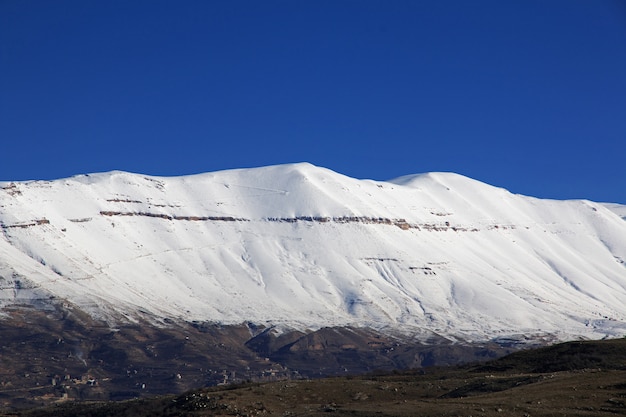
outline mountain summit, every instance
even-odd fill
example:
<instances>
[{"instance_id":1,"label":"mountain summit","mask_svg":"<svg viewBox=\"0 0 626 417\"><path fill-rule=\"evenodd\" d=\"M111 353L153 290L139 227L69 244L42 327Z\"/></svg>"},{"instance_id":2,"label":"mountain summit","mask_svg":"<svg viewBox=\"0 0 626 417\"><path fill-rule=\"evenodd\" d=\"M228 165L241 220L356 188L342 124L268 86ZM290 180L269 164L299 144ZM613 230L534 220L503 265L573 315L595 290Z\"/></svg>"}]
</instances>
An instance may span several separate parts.
<instances>
[{"instance_id":1,"label":"mountain summit","mask_svg":"<svg viewBox=\"0 0 626 417\"><path fill-rule=\"evenodd\" d=\"M560 339L626 335L626 221L619 215L625 207L584 201L552 201L522 196L456 174L432 173L408 176L385 182L353 179L323 168L304 163L172 177L158 177L115 171L52 181L2 182L0 190L0 308L26 304L43 309L52 304L69 303L114 326L117 322L143 320L159 323L198 321L225 324L251 323L267 327L302 330L347 326L369 328L392 334L426 336L435 334L453 340L479 341L520 335L548 335Z\"/></svg>"}]
</instances>

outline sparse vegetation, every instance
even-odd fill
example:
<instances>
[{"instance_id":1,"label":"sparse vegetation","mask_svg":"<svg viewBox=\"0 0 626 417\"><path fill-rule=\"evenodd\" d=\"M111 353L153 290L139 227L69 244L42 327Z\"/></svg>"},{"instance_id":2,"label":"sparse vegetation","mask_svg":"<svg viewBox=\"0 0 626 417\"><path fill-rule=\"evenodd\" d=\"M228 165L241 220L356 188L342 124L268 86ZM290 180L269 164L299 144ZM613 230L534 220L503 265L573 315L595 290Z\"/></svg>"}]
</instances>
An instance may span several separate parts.
<instances>
[{"instance_id":1,"label":"sparse vegetation","mask_svg":"<svg viewBox=\"0 0 626 417\"><path fill-rule=\"evenodd\" d=\"M518 353L483 364L433 368L387 373L378 372L360 376L338 377L315 380L281 381L266 383L249 383L198 389L184 394L118 402L85 403L81 402L58 404L44 408L15 412L6 416L37 417L52 415L66 417L150 416L154 417L187 416L414 416L438 417L443 416L603 416L626 415L626 339L603 341L572 342Z\"/></svg>"}]
</instances>

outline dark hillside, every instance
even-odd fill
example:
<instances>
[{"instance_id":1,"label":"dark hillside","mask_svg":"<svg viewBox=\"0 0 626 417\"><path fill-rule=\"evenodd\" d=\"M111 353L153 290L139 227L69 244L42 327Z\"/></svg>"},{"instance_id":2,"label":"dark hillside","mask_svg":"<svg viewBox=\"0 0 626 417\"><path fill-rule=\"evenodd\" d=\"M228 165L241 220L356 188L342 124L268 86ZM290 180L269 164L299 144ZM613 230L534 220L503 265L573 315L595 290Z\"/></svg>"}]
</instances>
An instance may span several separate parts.
<instances>
[{"instance_id":1,"label":"dark hillside","mask_svg":"<svg viewBox=\"0 0 626 417\"><path fill-rule=\"evenodd\" d=\"M50 415L69 417L142 416L329 416L422 416L429 417L452 416L607 416L626 415L626 339L600 341L572 342L539 349L520 352L481 365L434 368L402 372L369 374L365 376L233 385L195 390L179 396L168 396L123 402L89 403L67 403L36 410L24 411L10 415L24 417L40 417Z\"/></svg>"},{"instance_id":2,"label":"dark hillside","mask_svg":"<svg viewBox=\"0 0 626 417\"><path fill-rule=\"evenodd\" d=\"M487 360L509 353L511 349L494 343L477 345L452 344L444 340L437 340L427 344L383 335L372 330L351 328L324 328L306 333L296 331L274 334L272 330L246 323L240 325L226 326L213 323L175 323L159 324L144 322L120 324L115 328L95 320L70 304L44 310L18 306L5 309L6 316L0 318L0 410L14 410L43 406L61 401L115 401L171 394L177 395L195 388L252 381L259 382L362 374L376 370L408 369L434 365L450 365Z\"/></svg>"},{"instance_id":3,"label":"dark hillside","mask_svg":"<svg viewBox=\"0 0 626 417\"><path fill-rule=\"evenodd\" d=\"M485 365L484 369L492 368L496 370L541 373L589 369L616 370L626 370L626 339L614 339L600 342L596 341L579 341L559 344L536 350L525 350L516 352Z\"/></svg>"}]
</instances>

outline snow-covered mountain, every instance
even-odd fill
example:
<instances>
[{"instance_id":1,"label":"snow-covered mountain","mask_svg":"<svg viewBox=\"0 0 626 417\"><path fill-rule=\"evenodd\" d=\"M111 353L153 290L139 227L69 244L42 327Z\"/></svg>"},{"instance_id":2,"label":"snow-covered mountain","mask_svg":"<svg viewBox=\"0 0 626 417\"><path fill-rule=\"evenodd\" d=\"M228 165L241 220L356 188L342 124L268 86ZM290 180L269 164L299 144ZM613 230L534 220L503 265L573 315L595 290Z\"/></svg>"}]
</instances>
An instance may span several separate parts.
<instances>
[{"instance_id":1,"label":"snow-covered mountain","mask_svg":"<svg viewBox=\"0 0 626 417\"><path fill-rule=\"evenodd\" d=\"M298 329L352 325L408 335L438 334L450 338L476 341L518 334L550 334L558 338L620 336L626 335L626 224L623 206L581 201L554 201L521 196L453 173L432 173L402 177L388 182L355 179L305 163L164 178L120 172L83 175L57 181L0 182L0 306L28 303L45 309L46 304L68 302L109 323L145 317L157 321L202 321L232 324L244 322Z\"/></svg>"}]
</instances>

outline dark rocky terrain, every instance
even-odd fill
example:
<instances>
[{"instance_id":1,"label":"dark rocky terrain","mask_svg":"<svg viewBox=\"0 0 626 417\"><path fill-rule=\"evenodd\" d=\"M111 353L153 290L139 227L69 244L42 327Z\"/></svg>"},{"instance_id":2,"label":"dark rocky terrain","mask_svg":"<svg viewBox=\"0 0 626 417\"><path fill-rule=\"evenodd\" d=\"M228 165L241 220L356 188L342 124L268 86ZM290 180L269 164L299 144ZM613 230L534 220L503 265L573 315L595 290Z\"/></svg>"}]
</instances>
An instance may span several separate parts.
<instances>
[{"instance_id":1,"label":"dark rocky terrain","mask_svg":"<svg viewBox=\"0 0 626 417\"><path fill-rule=\"evenodd\" d=\"M60 416L285 416L452 416L608 416L626 415L626 338L601 341L572 342L534 350L521 351L499 359L479 364L449 367L435 367L416 370L371 373L363 376L349 376L312 380L286 380L264 383L246 383L198 389L183 394L116 402L64 402L44 408L6 413L5 416L35 417L51 415Z\"/></svg>"},{"instance_id":2,"label":"dark rocky terrain","mask_svg":"<svg viewBox=\"0 0 626 417\"><path fill-rule=\"evenodd\" d=\"M5 308L6 316L0 320L0 409L13 410L45 405L62 401L114 401L168 394L179 394L194 388L248 382L309 379L342 375L355 375L381 370L405 369L483 361L511 352L515 347L494 343L475 345L453 344L441 338L433 337L428 343L383 335L367 329L347 328L325 328L309 332L292 331L280 333L248 323L237 326L223 326L206 323L155 323L140 322L119 324L113 329L106 323L96 321L78 309L68 304L42 310L24 306Z\"/></svg>"}]
</instances>

